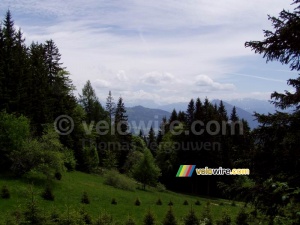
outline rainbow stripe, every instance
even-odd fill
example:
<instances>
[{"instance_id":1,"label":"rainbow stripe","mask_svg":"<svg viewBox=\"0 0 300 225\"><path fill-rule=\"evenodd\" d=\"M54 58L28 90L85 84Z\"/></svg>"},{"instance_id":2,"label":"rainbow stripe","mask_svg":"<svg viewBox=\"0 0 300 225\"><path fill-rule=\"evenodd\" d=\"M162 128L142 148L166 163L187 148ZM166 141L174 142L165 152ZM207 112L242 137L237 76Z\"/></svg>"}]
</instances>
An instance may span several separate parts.
<instances>
[{"instance_id":1,"label":"rainbow stripe","mask_svg":"<svg viewBox=\"0 0 300 225\"><path fill-rule=\"evenodd\" d=\"M193 172L194 172L196 165L181 165L179 168L178 173L177 171L176 177L191 177Z\"/></svg>"}]
</instances>

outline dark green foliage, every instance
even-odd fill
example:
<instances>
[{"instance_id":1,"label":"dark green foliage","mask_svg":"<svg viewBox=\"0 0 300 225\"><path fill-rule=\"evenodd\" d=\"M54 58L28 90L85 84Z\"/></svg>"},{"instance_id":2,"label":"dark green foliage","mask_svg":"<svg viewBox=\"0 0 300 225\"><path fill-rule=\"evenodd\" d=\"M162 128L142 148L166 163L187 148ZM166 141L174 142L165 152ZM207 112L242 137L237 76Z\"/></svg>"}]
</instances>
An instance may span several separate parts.
<instances>
[{"instance_id":1,"label":"dark green foliage","mask_svg":"<svg viewBox=\"0 0 300 225\"><path fill-rule=\"evenodd\" d=\"M177 225L177 222L173 212L172 207L170 207L165 216L163 221L163 225Z\"/></svg>"},{"instance_id":2,"label":"dark green foliage","mask_svg":"<svg viewBox=\"0 0 300 225\"><path fill-rule=\"evenodd\" d=\"M92 219L92 217L86 212L84 208L82 208L79 213L80 213L80 214L82 218L82 220L85 224L90 225L88 224L93 224Z\"/></svg>"},{"instance_id":3,"label":"dark green foliage","mask_svg":"<svg viewBox=\"0 0 300 225\"><path fill-rule=\"evenodd\" d=\"M62 174L60 172L56 172L55 175L55 179L57 180L61 180L62 178Z\"/></svg>"},{"instance_id":4,"label":"dark green foliage","mask_svg":"<svg viewBox=\"0 0 300 225\"><path fill-rule=\"evenodd\" d=\"M10 197L10 192L8 188L6 188L8 187L4 185L1 189L1 195L0 195L2 199L9 199Z\"/></svg>"},{"instance_id":5,"label":"dark green foliage","mask_svg":"<svg viewBox=\"0 0 300 225\"><path fill-rule=\"evenodd\" d=\"M243 208L242 208L240 212L238 214L235 221L236 223L236 225L248 225L247 219L248 221L248 215Z\"/></svg>"},{"instance_id":6,"label":"dark green foliage","mask_svg":"<svg viewBox=\"0 0 300 225\"><path fill-rule=\"evenodd\" d=\"M136 225L135 221L130 217L129 217L125 223L125 225Z\"/></svg>"},{"instance_id":7,"label":"dark green foliage","mask_svg":"<svg viewBox=\"0 0 300 225\"><path fill-rule=\"evenodd\" d=\"M152 211L148 210L148 211L144 217L143 222L144 225L154 225L156 221L155 217Z\"/></svg>"},{"instance_id":8,"label":"dark green foliage","mask_svg":"<svg viewBox=\"0 0 300 225\"><path fill-rule=\"evenodd\" d=\"M87 192L83 192L82 198L81 199L81 203L86 204L90 204L90 202Z\"/></svg>"},{"instance_id":9,"label":"dark green foliage","mask_svg":"<svg viewBox=\"0 0 300 225\"><path fill-rule=\"evenodd\" d=\"M135 188L135 181L123 174L120 174L118 171L114 170L110 170L112 171L107 171L105 175L104 176L105 178L104 183L113 187L125 190L133 191Z\"/></svg>"},{"instance_id":10,"label":"dark green foliage","mask_svg":"<svg viewBox=\"0 0 300 225\"><path fill-rule=\"evenodd\" d=\"M116 205L117 205L117 202L115 198L113 198L112 197L111 204Z\"/></svg>"},{"instance_id":11,"label":"dark green foliage","mask_svg":"<svg viewBox=\"0 0 300 225\"><path fill-rule=\"evenodd\" d=\"M155 133L152 126L151 127L148 134L148 142L147 146L149 150L150 150L152 155L155 156L156 154L157 146Z\"/></svg>"},{"instance_id":12,"label":"dark green foliage","mask_svg":"<svg viewBox=\"0 0 300 225\"><path fill-rule=\"evenodd\" d=\"M202 213L201 217L202 221L204 221L206 225L211 225L213 224L210 208L210 202L207 202L205 207Z\"/></svg>"},{"instance_id":13,"label":"dark green foliage","mask_svg":"<svg viewBox=\"0 0 300 225\"><path fill-rule=\"evenodd\" d=\"M201 205L201 203L198 199L195 203L195 205Z\"/></svg>"},{"instance_id":14,"label":"dark green foliage","mask_svg":"<svg viewBox=\"0 0 300 225\"><path fill-rule=\"evenodd\" d=\"M221 202L220 201L219 206L224 206L224 204L225 203Z\"/></svg>"},{"instance_id":15,"label":"dark green foliage","mask_svg":"<svg viewBox=\"0 0 300 225\"><path fill-rule=\"evenodd\" d=\"M95 225L112 225L113 223L113 217L110 215L106 213L102 214L101 213L95 223Z\"/></svg>"},{"instance_id":16,"label":"dark green foliage","mask_svg":"<svg viewBox=\"0 0 300 225\"><path fill-rule=\"evenodd\" d=\"M142 160L140 161L134 166L133 171L133 176L135 179L143 184L143 188L145 191L146 185L151 185L155 186L157 184L157 180L160 175L160 170L156 164L154 159L150 151L151 150L146 149L144 152L144 154Z\"/></svg>"},{"instance_id":17,"label":"dark green foliage","mask_svg":"<svg viewBox=\"0 0 300 225\"><path fill-rule=\"evenodd\" d=\"M189 204L187 200L184 200L183 205L189 205Z\"/></svg>"},{"instance_id":18,"label":"dark green foliage","mask_svg":"<svg viewBox=\"0 0 300 225\"><path fill-rule=\"evenodd\" d=\"M52 188L48 185L47 185L41 195L41 196L44 200L53 201L54 201L55 197L53 193Z\"/></svg>"},{"instance_id":19,"label":"dark green foliage","mask_svg":"<svg viewBox=\"0 0 300 225\"><path fill-rule=\"evenodd\" d=\"M160 198L156 201L156 205L162 205L162 202Z\"/></svg>"},{"instance_id":20,"label":"dark green foliage","mask_svg":"<svg viewBox=\"0 0 300 225\"><path fill-rule=\"evenodd\" d=\"M34 196L34 193L33 186L31 186L30 185L28 195L29 193L29 198L27 201L25 209L23 212L24 219L26 223L37 225L41 225L44 224L44 219L46 218L43 218L41 211L38 206L37 202Z\"/></svg>"},{"instance_id":21,"label":"dark green foliage","mask_svg":"<svg viewBox=\"0 0 300 225\"><path fill-rule=\"evenodd\" d=\"M139 198L136 199L134 204L137 206L140 206L141 204L141 200L140 202Z\"/></svg>"},{"instance_id":22,"label":"dark green foliage","mask_svg":"<svg viewBox=\"0 0 300 225\"><path fill-rule=\"evenodd\" d=\"M235 207L236 205L235 201L233 201L230 203L232 204L230 205Z\"/></svg>"},{"instance_id":23,"label":"dark green foliage","mask_svg":"<svg viewBox=\"0 0 300 225\"><path fill-rule=\"evenodd\" d=\"M231 225L231 217L225 212L223 212L222 217L220 220L216 221L216 224L219 225Z\"/></svg>"},{"instance_id":24,"label":"dark green foliage","mask_svg":"<svg viewBox=\"0 0 300 225\"><path fill-rule=\"evenodd\" d=\"M188 214L184 217L184 224L187 225L200 225L199 219L197 217L194 210L192 209L191 209Z\"/></svg>"},{"instance_id":25,"label":"dark green foliage","mask_svg":"<svg viewBox=\"0 0 300 225\"><path fill-rule=\"evenodd\" d=\"M168 204L168 206L173 206L173 202L170 200Z\"/></svg>"},{"instance_id":26,"label":"dark green foliage","mask_svg":"<svg viewBox=\"0 0 300 225\"><path fill-rule=\"evenodd\" d=\"M56 223L58 223L60 220L60 216L56 211L52 211L54 212L51 212L50 217L51 218L49 218L51 222Z\"/></svg>"}]
</instances>

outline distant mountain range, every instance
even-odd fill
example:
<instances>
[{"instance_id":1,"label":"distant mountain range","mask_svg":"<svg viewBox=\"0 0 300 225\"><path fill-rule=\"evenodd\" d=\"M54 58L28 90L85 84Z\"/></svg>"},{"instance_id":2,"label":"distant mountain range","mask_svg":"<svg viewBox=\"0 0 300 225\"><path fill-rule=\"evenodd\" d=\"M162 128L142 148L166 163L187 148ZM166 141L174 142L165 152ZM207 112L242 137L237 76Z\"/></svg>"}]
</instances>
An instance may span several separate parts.
<instances>
[{"instance_id":1,"label":"distant mountain range","mask_svg":"<svg viewBox=\"0 0 300 225\"><path fill-rule=\"evenodd\" d=\"M177 113L179 110L185 112L187 108L188 102L180 102L171 104L163 105L159 105L154 103L148 102L144 102L145 106L147 104L149 108L139 105L140 106L127 107L128 120L132 127L132 132L138 134L141 128L145 133L149 131L150 127L153 126L153 129L157 132L163 117L169 118L173 109L176 109ZM223 101L225 107L227 111L229 117L234 106L236 106L236 110L239 117L244 119L248 121L250 128L253 129L257 127L258 123L253 115L255 111L256 112L261 114L274 113L276 109L269 101L246 98L247 99L238 99L227 101ZM220 101L216 99L211 101L214 105L215 104L219 105Z\"/></svg>"}]
</instances>

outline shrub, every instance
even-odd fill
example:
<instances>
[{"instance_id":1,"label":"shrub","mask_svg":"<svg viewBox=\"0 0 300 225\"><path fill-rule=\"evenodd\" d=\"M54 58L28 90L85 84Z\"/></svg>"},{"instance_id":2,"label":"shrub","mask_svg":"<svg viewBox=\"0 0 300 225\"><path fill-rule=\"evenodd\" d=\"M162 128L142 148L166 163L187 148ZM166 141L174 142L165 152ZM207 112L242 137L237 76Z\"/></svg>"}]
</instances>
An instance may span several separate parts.
<instances>
[{"instance_id":1,"label":"shrub","mask_svg":"<svg viewBox=\"0 0 300 225\"><path fill-rule=\"evenodd\" d=\"M116 205L117 205L117 202L115 198L113 198L112 197L111 204Z\"/></svg>"},{"instance_id":2,"label":"shrub","mask_svg":"<svg viewBox=\"0 0 300 225\"><path fill-rule=\"evenodd\" d=\"M247 219L248 221L248 214L244 211L243 207L240 212L238 214L236 218L236 224L239 225L248 225Z\"/></svg>"},{"instance_id":3,"label":"shrub","mask_svg":"<svg viewBox=\"0 0 300 225\"><path fill-rule=\"evenodd\" d=\"M49 188L51 187L47 185L43 192L42 191L41 197L45 200L54 201L55 198L51 188Z\"/></svg>"},{"instance_id":4,"label":"shrub","mask_svg":"<svg viewBox=\"0 0 300 225\"><path fill-rule=\"evenodd\" d=\"M231 225L231 219L229 215L225 212L223 212L221 220L218 220L216 224L219 225Z\"/></svg>"},{"instance_id":5,"label":"shrub","mask_svg":"<svg viewBox=\"0 0 300 225\"><path fill-rule=\"evenodd\" d=\"M168 211L163 221L163 225L177 225L177 222L172 210L171 206Z\"/></svg>"},{"instance_id":6,"label":"shrub","mask_svg":"<svg viewBox=\"0 0 300 225\"><path fill-rule=\"evenodd\" d=\"M86 204L90 204L90 202L87 192L83 192L82 198L81 199L81 203Z\"/></svg>"},{"instance_id":7,"label":"shrub","mask_svg":"<svg viewBox=\"0 0 300 225\"><path fill-rule=\"evenodd\" d=\"M106 184L114 187L120 189L133 191L135 186L135 182L133 180L126 176L121 174L115 170L111 170L107 172L106 173L104 176L104 183Z\"/></svg>"},{"instance_id":8,"label":"shrub","mask_svg":"<svg viewBox=\"0 0 300 225\"><path fill-rule=\"evenodd\" d=\"M142 205L141 204L140 200L139 199L138 197L135 201L135 205L138 206Z\"/></svg>"},{"instance_id":9,"label":"shrub","mask_svg":"<svg viewBox=\"0 0 300 225\"><path fill-rule=\"evenodd\" d=\"M129 217L127 221L126 220L125 225L136 225L135 221L130 217Z\"/></svg>"},{"instance_id":10,"label":"shrub","mask_svg":"<svg viewBox=\"0 0 300 225\"><path fill-rule=\"evenodd\" d=\"M156 205L162 205L162 202L160 198L156 201Z\"/></svg>"},{"instance_id":11,"label":"shrub","mask_svg":"<svg viewBox=\"0 0 300 225\"><path fill-rule=\"evenodd\" d=\"M154 225L155 223L155 217L153 213L149 210L146 214L144 218L143 223L145 225Z\"/></svg>"},{"instance_id":12,"label":"shrub","mask_svg":"<svg viewBox=\"0 0 300 225\"><path fill-rule=\"evenodd\" d=\"M183 205L188 205L189 204L187 200L184 200Z\"/></svg>"},{"instance_id":13,"label":"shrub","mask_svg":"<svg viewBox=\"0 0 300 225\"><path fill-rule=\"evenodd\" d=\"M84 209L83 207L80 211L80 213L81 217L84 222L84 223L88 225L93 224L92 222L92 218L91 217Z\"/></svg>"},{"instance_id":14,"label":"shrub","mask_svg":"<svg viewBox=\"0 0 300 225\"><path fill-rule=\"evenodd\" d=\"M57 180L61 180L62 178L62 174L60 172L56 172L55 175L55 179Z\"/></svg>"},{"instance_id":15,"label":"shrub","mask_svg":"<svg viewBox=\"0 0 300 225\"><path fill-rule=\"evenodd\" d=\"M195 205L201 205L200 201L198 199L195 203Z\"/></svg>"},{"instance_id":16,"label":"shrub","mask_svg":"<svg viewBox=\"0 0 300 225\"><path fill-rule=\"evenodd\" d=\"M168 206L173 206L173 202L170 200L168 204Z\"/></svg>"},{"instance_id":17,"label":"shrub","mask_svg":"<svg viewBox=\"0 0 300 225\"><path fill-rule=\"evenodd\" d=\"M212 219L211 213L210 210L210 202L207 202L203 212L202 215L202 223L203 221L205 225L211 225L213 224Z\"/></svg>"},{"instance_id":18,"label":"shrub","mask_svg":"<svg viewBox=\"0 0 300 225\"><path fill-rule=\"evenodd\" d=\"M10 197L10 192L8 188L6 188L8 187L4 185L1 190L1 198L4 199L9 199Z\"/></svg>"},{"instance_id":19,"label":"shrub","mask_svg":"<svg viewBox=\"0 0 300 225\"><path fill-rule=\"evenodd\" d=\"M156 190L160 192L166 192L167 189L166 189L165 185L164 185L160 183L159 182L156 186Z\"/></svg>"},{"instance_id":20,"label":"shrub","mask_svg":"<svg viewBox=\"0 0 300 225\"><path fill-rule=\"evenodd\" d=\"M194 211L194 210L191 209L189 213L185 216L184 221L184 225L197 225L201 224L199 222L199 220L196 215Z\"/></svg>"},{"instance_id":21,"label":"shrub","mask_svg":"<svg viewBox=\"0 0 300 225\"><path fill-rule=\"evenodd\" d=\"M112 216L106 213L102 214L98 217L98 218L95 224L96 225L109 225L113 224L113 220Z\"/></svg>"},{"instance_id":22,"label":"shrub","mask_svg":"<svg viewBox=\"0 0 300 225\"><path fill-rule=\"evenodd\" d=\"M220 201L219 206L224 206L224 204L225 203L221 202Z\"/></svg>"},{"instance_id":23,"label":"shrub","mask_svg":"<svg viewBox=\"0 0 300 225\"><path fill-rule=\"evenodd\" d=\"M232 201L231 204L231 206L235 207L236 205L235 201Z\"/></svg>"}]
</instances>

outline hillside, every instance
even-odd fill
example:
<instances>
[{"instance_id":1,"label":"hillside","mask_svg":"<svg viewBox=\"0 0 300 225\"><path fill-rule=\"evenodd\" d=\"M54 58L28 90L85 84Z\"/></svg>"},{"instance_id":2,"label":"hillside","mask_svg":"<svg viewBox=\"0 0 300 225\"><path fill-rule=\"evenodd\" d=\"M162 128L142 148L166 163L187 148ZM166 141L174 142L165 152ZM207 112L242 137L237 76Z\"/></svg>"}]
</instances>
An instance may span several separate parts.
<instances>
[{"instance_id":1,"label":"hillside","mask_svg":"<svg viewBox=\"0 0 300 225\"><path fill-rule=\"evenodd\" d=\"M68 209L72 211L84 208L95 220L100 214L106 213L113 216L114 221L124 222L129 216L133 217L137 224L142 224L143 217L149 209L153 211L158 221L162 221L166 213L169 208L168 203L172 200L174 214L179 222L187 214L191 207L195 209L197 216L200 216L207 201L211 201L211 212L214 220L220 217L225 209L233 219L243 204L237 203L237 206L231 206L231 201L220 199L210 199L180 194L172 192L160 192L152 188L145 191L137 189L133 191L127 191L114 188L103 184L104 180L103 176L98 175L86 174L79 172L63 173L63 179L60 181L53 181L55 201L45 201L40 196L46 181L36 174L32 174L20 180L15 180L0 174L0 187L6 185L10 191L11 195L11 199L0 199L0 224L5 221L5 217L9 217L12 211L23 211L27 202L30 200L29 188L32 183L35 185L33 189L35 199L41 211L66 213ZM80 202L83 191L87 191L91 204L85 205ZM141 202L141 206L135 206L134 202L138 197ZM116 199L117 205L111 204L112 197ZM160 198L163 205L156 205L156 202ZM183 205L184 200L188 201L189 205ZM196 200L200 201L201 205L195 205Z\"/></svg>"}]
</instances>

